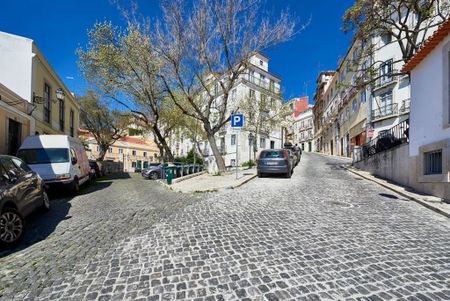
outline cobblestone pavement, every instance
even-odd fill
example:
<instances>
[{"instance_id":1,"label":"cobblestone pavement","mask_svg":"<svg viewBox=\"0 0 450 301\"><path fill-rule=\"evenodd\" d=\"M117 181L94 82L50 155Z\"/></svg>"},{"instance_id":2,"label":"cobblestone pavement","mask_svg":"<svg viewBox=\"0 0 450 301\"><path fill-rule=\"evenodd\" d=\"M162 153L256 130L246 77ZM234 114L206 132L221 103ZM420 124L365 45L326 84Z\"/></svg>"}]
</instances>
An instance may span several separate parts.
<instances>
[{"instance_id":1,"label":"cobblestone pavement","mask_svg":"<svg viewBox=\"0 0 450 301\"><path fill-rule=\"evenodd\" d=\"M341 168L339 160L306 153L291 179L277 178L256 179L237 189L202 195L186 195L170 192L133 174L131 179L118 179L102 182L101 186L71 200L59 200L53 204L56 209L43 216L32 217L33 228L23 246L0 259L0 300L9 300L219 300L450 300L450 220L413 202L407 201L387 190L351 174ZM40 233L42 241L33 242L33 237Z\"/></svg>"}]
</instances>

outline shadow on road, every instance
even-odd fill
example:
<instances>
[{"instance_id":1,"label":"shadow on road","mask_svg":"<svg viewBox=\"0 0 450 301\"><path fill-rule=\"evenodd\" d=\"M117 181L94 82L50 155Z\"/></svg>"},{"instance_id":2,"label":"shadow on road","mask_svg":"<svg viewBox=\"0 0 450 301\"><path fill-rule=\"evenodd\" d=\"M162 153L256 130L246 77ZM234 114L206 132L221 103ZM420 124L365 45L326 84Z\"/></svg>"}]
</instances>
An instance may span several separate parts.
<instances>
[{"instance_id":1,"label":"shadow on road","mask_svg":"<svg viewBox=\"0 0 450 301\"><path fill-rule=\"evenodd\" d=\"M0 258L17 252L23 250L40 241L44 240L53 233L58 225L63 221L72 218L69 214L71 206L71 202L74 198L67 189L61 189L57 190L49 191L51 209L47 212L37 211L28 216L25 221L25 233L22 241L16 247L9 249L0 249ZM108 187L117 179L127 179L132 178L127 174L113 174L101 178L91 185L83 185L81 188L81 195L84 195L96 192L104 189Z\"/></svg>"}]
</instances>

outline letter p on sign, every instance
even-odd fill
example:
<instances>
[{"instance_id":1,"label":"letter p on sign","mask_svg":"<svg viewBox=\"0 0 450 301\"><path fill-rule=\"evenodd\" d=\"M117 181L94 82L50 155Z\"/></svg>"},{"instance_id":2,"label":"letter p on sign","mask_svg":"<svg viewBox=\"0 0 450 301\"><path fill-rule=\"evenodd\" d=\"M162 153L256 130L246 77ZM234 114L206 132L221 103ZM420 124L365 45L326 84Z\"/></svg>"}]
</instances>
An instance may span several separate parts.
<instances>
[{"instance_id":1,"label":"letter p on sign","mask_svg":"<svg viewBox=\"0 0 450 301\"><path fill-rule=\"evenodd\" d=\"M244 118L243 114L232 114L231 117L231 127L234 128L242 128L244 124Z\"/></svg>"}]
</instances>

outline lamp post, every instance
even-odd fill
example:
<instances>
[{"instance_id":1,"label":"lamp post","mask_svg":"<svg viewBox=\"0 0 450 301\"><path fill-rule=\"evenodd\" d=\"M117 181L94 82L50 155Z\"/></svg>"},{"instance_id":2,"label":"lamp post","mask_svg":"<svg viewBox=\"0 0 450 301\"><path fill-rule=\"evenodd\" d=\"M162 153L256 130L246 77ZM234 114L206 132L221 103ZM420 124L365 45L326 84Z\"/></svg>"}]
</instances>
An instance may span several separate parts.
<instances>
[{"instance_id":1,"label":"lamp post","mask_svg":"<svg viewBox=\"0 0 450 301\"><path fill-rule=\"evenodd\" d=\"M65 94L62 88L58 88L55 92L56 94L56 98L61 101L63 101L65 98Z\"/></svg>"}]
</instances>

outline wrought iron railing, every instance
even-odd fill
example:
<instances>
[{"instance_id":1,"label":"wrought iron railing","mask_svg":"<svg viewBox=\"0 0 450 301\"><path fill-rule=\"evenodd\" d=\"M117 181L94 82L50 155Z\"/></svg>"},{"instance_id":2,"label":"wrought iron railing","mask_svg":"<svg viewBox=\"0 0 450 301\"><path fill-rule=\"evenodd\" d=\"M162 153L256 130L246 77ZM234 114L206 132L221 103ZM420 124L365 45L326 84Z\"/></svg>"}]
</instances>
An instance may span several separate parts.
<instances>
[{"instance_id":1,"label":"wrought iron railing","mask_svg":"<svg viewBox=\"0 0 450 301\"><path fill-rule=\"evenodd\" d=\"M394 115L398 113L398 104L396 103L392 103L394 104L389 104L379 108L372 110L372 120L373 120L389 116Z\"/></svg>"},{"instance_id":2,"label":"wrought iron railing","mask_svg":"<svg viewBox=\"0 0 450 301\"><path fill-rule=\"evenodd\" d=\"M380 133L376 138L365 144L359 147L355 147L353 151L353 161L357 162L370 157L376 154L390 149L396 146L409 142L409 119L401 122L390 129L386 131Z\"/></svg>"},{"instance_id":3,"label":"wrought iron railing","mask_svg":"<svg viewBox=\"0 0 450 301\"><path fill-rule=\"evenodd\" d=\"M403 100L400 104L399 113L401 114L408 113L410 110L410 99L407 99Z\"/></svg>"},{"instance_id":4,"label":"wrought iron railing","mask_svg":"<svg viewBox=\"0 0 450 301\"><path fill-rule=\"evenodd\" d=\"M251 83L252 83L268 91L276 94L280 94L280 88L276 86L274 82L268 82L260 78L256 78L256 77L249 74L247 74L246 79L247 80Z\"/></svg>"}]
</instances>

